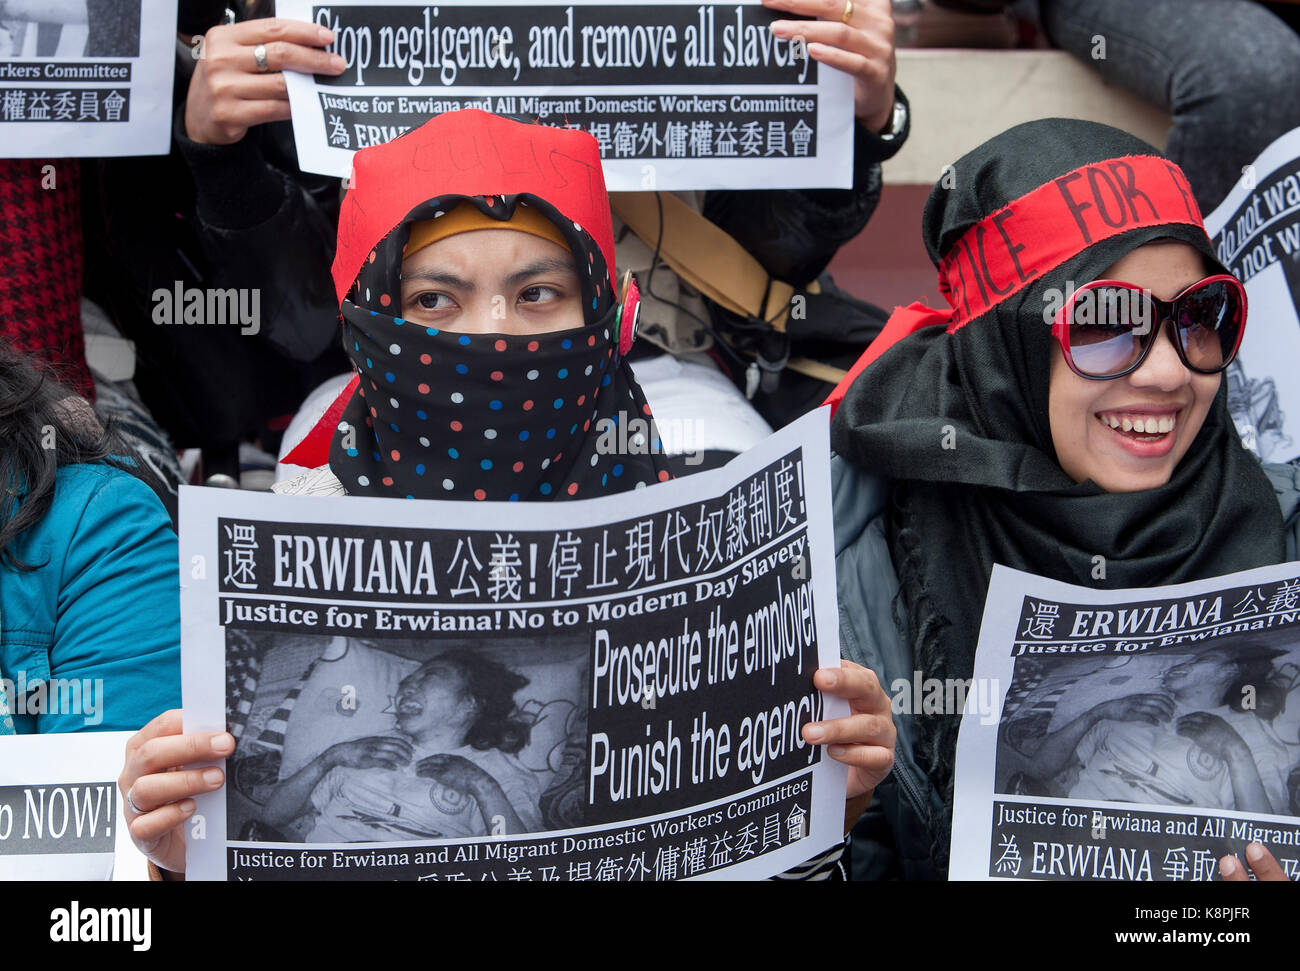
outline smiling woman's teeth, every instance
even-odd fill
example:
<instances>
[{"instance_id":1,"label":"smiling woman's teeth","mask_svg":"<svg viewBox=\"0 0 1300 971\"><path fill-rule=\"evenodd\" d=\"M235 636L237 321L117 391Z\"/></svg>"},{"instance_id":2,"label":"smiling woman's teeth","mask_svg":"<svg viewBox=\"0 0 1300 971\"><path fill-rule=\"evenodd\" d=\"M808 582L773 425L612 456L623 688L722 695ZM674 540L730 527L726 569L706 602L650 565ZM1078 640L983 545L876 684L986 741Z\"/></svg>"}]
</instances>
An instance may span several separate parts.
<instances>
[{"instance_id":1,"label":"smiling woman's teeth","mask_svg":"<svg viewBox=\"0 0 1300 971\"><path fill-rule=\"evenodd\" d=\"M1159 436L1172 431L1177 423L1174 415L1156 416L1134 416L1109 413L1096 416L1103 422L1113 429L1125 433Z\"/></svg>"}]
</instances>

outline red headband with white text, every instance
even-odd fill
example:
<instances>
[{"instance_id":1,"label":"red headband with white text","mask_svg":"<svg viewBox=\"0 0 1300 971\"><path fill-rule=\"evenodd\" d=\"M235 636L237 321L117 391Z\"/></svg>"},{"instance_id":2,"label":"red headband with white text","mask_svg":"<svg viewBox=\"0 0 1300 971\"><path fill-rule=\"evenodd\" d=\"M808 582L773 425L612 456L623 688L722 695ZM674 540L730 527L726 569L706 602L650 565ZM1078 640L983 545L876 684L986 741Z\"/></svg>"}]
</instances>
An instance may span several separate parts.
<instances>
[{"instance_id":1,"label":"red headband with white text","mask_svg":"<svg viewBox=\"0 0 1300 971\"><path fill-rule=\"evenodd\" d=\"M1128 156L1087 164L1055 178L1007 204L963 232L938 266L939 289L949 304L947 309L933 309L918 303L895 309L884 329L827 399L834 410L859 374L893 344L924 327L943 324L951 334L986 313L1092 245L1139 228L1176 224L1192 226L1204 232L1203 220L1188 181L1178 165L1156 156Z\"/></svg>"}]
</instances>

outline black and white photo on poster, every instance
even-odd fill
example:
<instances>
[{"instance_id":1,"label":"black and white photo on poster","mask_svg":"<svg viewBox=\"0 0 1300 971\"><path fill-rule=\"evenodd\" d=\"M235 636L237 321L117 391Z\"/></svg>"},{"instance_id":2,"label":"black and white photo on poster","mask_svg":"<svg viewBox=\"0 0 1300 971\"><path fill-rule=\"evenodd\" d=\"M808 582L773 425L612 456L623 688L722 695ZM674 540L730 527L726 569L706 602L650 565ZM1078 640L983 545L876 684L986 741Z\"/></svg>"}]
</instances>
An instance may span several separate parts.
<instances>
[{"instance_id":1,"label":"black and white photo on poster","mask_svg":"<svg viewBox=\"0 0 1300 971\"><path fill-rule=\"evenodd\" d=\"M341 843L476 837L506 832L520 834L583 825L580 800L586 755L586 644L576 635L545 638L501 638L485 649L470 637L380 640L227 629L228 721L241 744L230 764L233 802L227 822L229 838L257 842Z\"/></svg>"},{"instance_id":2,"label":"black and white photo on poster","mask_svg":"<svg viewBox=\"0 0 1300 971\"><path fill-rule=\"evenodd\" d=\"M238 739L224 792L199 799L204 835L192 840L191 876L222 879L657 879L766 876L802 862L840 840L845 770L801 738L805 722L838 717L844 705L813 688L812 672L838 660L824 418L812 414L722 469L615 497L538 506L287 497L188 489L182 502L181 551L191 577L182 595L183 695L187 728L225 727Z\"/></svg>"},{"instance_id":3,"label":"black and white photo on poster","mask_svg":"<svg viewBox=\"0 0 1300 971\"><path fill-rule=\"evenodd\" d=\"M338 77L287 74L299 159L304 170L347 177L354 151L390 140L441 112L475 108L541 123L586 130L599 141L609 191L682 190L721 188L847 188L852 182L852 89L850 76L809 59L804 41L777 39L767 27L778 16L754 0L725 3L658 0L616 4L591 0L545 5L508 0L489 8L463 0L433 5L415 0L356 0L342 5L293 0L280 3L280 15L324 25L336 33L330 49L344 58L348 68Z\"/></svg>"},{"instance_id":4,"label":"black and white photo on poster","mask_svg":"<svg viewBox=\"0 0 1300 971\"><path fill-rule=\"evenodd\" d=\"M1140 655L1112 657L1095 654L1060 660L1017 658L1007 698L997 756L998 793L1299 815L1296 786L1300 781L1300 705L1284 706L1289 695L1300 683L1300 643L1290 631L1285 642L1273 647L1264 639L1227 637L1207 644L1153 648Z\"/></svg>"},{"instance_id":5,"label":"black and white photo on poster","mask_svg":"<svg viewBox=\"0 0 1300 971\"><path fill-rule=\"evenodd\" d=\"M0 6L0 135L7 156L17 158L56 158L164 154L168 149L172 106L171 97L176 51L177 0L10 0Z\"/></svg>"},{"instance_id":6,"label":"black and white photo on poster","mask_svg":"<svg viewBox=\"0 0 1300 971\"><path fill-rule=\"evenodd\" d=\"M1274 461L1295 444L1284 427L1286 416L1281 407L1279 387L1273 377L1251 377L1239 358L1231 363L1225 373L1229 410L1244 445L1259 456L1262 461ZM1300 284L1292 287L1292 300L1300 300Z\"/></svg>"},{"instance_id":7,"label":"black and white photo on poster","mask_svg":"<svg viewBox=\"0 0 1300 971\"><path fill-rule=\"evenodd\" d=\"M974 677L1005 686L996 725L964 717L958 751L953 877L969 878L1210 880L1222 855L1242 855L1246 841L1264 840L1290 875L1300 874L1300 577L1294 563L1179 586L1125 591L1091 591L997 567L981 630Z\"/></svg>"},{"instance_id":8,"label":"black and white photo on poster","mask_svg":"<svg viewBox=\"0 0 1300 971\"><path fill-rule=\"evenodd\" d=\"M1221 204L1204 220L1220 262L1245 283L1249 304L1248 324L1238 357L1227 373L1230 411L1245 444L1265 462L1288 462L1300 456L1300 340L1300 128L1279 137L1249 166Z\"/></svg>"}]
</instances>

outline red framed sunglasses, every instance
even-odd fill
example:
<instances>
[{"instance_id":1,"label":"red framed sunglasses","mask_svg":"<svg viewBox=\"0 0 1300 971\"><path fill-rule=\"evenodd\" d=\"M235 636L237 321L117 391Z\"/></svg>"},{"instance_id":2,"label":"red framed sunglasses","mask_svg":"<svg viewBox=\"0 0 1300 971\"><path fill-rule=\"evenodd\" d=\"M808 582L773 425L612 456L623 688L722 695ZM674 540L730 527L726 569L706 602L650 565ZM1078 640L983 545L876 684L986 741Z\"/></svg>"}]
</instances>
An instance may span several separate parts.
<instances>
[{"instance_id":1,"label":"red framed sunglasses","mask_svg":"<svg viewBox=\"0 0 1300 971\"><path fill-rule=\"evenodd\" d=\"M1123 281L1097 280L1077 288L1055 316L1052 333L1061 346L1067 364L1075 374L1092 381L1125 377L1141 367L1168 321L1171 326L1170 338L1182 363L1194 373L1211 374L1223 371L1236 356L1244 333L1247 310L1246 292L1234 276L1219 274L1197 281L1168 302L1154 297L1150 292Z\"/></svg>"}]
</instances>

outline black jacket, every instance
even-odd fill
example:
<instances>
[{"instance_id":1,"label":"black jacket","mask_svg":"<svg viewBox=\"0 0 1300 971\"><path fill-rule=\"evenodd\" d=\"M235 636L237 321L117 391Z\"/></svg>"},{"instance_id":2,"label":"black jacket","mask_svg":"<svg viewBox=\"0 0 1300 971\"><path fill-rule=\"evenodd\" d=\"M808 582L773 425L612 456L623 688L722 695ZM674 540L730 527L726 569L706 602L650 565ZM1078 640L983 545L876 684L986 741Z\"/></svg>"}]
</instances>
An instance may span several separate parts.
<instances>
[{"instance_id":1,"label":"black jacket","mask_svg":"<svg viewBox=\"0 0 1300 971\"><path fill-rule=\"evenodd\" d=\"M257 126L233 146L194 144L184 133L185 102L194 62L188 49L178 45L173 103L174 125L171 153L167 156L86 161L85 166L86 295L105 307L120 330L137 345L136 383L146 403L178 445L228 455L243 441L265 432L268 420L292 413L312 386L347 366L337 342L338 312L330 273L339 201L339 180L300 172L288 122ZM177 286L202 290L234 288L258 293L258 327L160 325L154 322L155 292Z\"/></svg>"}]
</instances>

